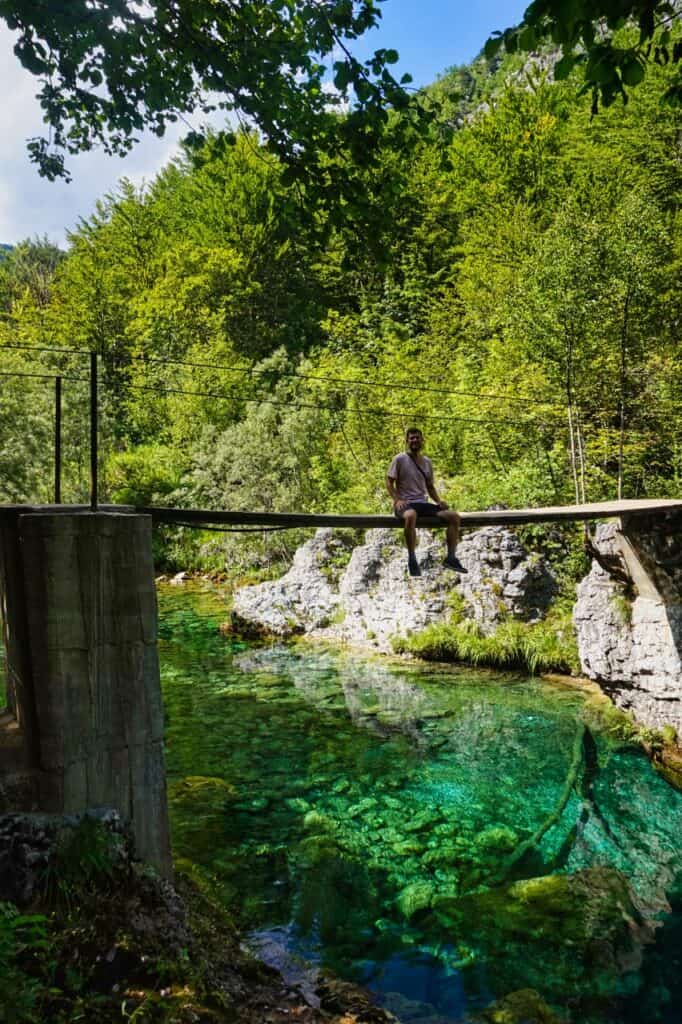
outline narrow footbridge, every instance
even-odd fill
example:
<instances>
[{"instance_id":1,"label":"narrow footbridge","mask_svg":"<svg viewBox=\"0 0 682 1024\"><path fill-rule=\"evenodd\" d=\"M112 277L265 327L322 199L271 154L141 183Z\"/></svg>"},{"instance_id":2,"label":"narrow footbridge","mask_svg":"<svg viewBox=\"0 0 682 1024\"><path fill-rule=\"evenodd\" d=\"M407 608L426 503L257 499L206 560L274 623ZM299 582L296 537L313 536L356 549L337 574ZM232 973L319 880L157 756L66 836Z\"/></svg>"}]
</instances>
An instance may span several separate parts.
<instances>
[{"instance_id":1,"label":"narrow footbridge","mask_svg":"<svg viewBox=\"0 0 682 1024\"><path fill-rule=\"evenodd\" d=\"M155 523L178 524L197 527L206 526L242 527L280 529L314 527L331 527L365 529L402 527L402 521L392 515L279 513L150 507L140 507L126 510L150 515ZM632 499L574 505L519 509L500 508L483 511L460 512L462 527L475 528L494 525L511 526L545 522L574 521L628 517L632 515L655 515L682 508L682 499ZM446 524L437 517L426 517L419 520L419 525L429 528L439 528Z\"/></svg>"},{"instance_id":2,"label":"narrow footbridge","mask_svg":"<svg viewBox=\"0 0 682 1024\"><path fill-rule=\"evenodd\" d=\"M175 507L92 504L0 505L0 525L18 516L30 514L70 515L96 512L114 514L150 516L154 523L186 526L266 529L337 528L370 529L379 528L402 528L403 522L394 515L366 514L340 514L175 508ZM682 499L643 499L618 500L571 505L512 509L502 507L479 511L460 511L461 525L467 529L489 526L514 526L550 522L628 518L632 516L661 516L682 509ZM442 528L446 523L436 516L419 518L418 525L425 528Z\"/></svg>"}]
</instances>

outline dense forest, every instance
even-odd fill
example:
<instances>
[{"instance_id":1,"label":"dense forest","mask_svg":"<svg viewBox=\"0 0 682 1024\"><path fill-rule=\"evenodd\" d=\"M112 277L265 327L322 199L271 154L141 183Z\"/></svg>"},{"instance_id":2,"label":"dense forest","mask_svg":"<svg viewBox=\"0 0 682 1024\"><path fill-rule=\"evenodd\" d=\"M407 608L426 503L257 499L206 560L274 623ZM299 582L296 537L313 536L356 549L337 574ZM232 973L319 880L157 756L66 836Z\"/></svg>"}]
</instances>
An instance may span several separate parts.
<instances>
[{"instance_id":1,"label":"dense forest","mask_svg":"<svg viewBox=\"0 0 682 1024\"><path fill-rule=\"evenodd\" d=\"M313 206L299 182L246 130L187 148L143 189L125 181L70 233L67 253L38 238L7 251L0 265L2 401L0 405L0 502L52 501L54 375L63 376L64 429L63 501L85 501L88 494L88 351L100 356L101 447L100 498L106 501L276 511L388 511L384 473L409 424L422 427L447 500L459 508L529 505L623 497L680 495L682 479L681 390L682 114L660 102L669 68L655 63L628 99L593 114L577 79L553 80L553 53L485 58L447 72L425 92L433 113L429 131L400 151L387 145L378 164L357 172L357 202ZM170 565L266 572L290 555L301 535L195 533L177 528L164 536L164 558Z\"/></svg>"}]
</instances>

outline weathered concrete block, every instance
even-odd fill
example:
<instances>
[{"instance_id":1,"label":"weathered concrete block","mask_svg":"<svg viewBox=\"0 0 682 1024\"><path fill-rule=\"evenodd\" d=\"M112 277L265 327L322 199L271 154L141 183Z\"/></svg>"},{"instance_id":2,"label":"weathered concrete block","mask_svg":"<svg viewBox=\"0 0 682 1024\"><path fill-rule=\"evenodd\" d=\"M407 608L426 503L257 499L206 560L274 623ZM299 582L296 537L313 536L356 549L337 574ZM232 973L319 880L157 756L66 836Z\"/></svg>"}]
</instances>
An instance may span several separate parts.
<instances>
[{"instance_id":1,"label":"weathered concrete block","mask_svg":"<svg viewBox=\"0 0 682 1024\"><path fill-rule=\"evenodd\" d=\"M131 821L139 853L166 874L170 873L170 848L163 757L163 720L156 639L157 628L150 517L112 513L28 513L15 519L21 557L12 562L15 620L9 619L11 634L14 621L23 623L23 634L8 638L15 648L21 690L33 717L34 769L38 772L41 808L50 812L81 811L94 806L110 806Z\"/></svg>"}]
</instances>

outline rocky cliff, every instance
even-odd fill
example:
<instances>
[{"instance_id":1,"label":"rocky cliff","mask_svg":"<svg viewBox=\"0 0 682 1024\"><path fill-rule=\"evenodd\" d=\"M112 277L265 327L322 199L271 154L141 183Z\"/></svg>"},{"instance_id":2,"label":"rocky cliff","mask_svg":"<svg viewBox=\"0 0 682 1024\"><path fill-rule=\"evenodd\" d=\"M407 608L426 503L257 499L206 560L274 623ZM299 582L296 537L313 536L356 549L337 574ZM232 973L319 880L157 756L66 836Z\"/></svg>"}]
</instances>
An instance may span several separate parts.
<instances>
[{"instance_id":1,"label":"rocky cliff","mask_svg":"<svg viewBox=\"0 0 682 1024\"><path fill-rule=\"evenodd\" d=\"M280 580L240 589L235 595L234 614L237 623L282 637L298 633L389 651L392 638L418 632L428 625L447 620L454 605L477 622L483 633L491 633L508 614L530 622L544 615L555 591L553 576L540 556L526 553L514 532L493 526L465 535L457 552L469 572L462 576L442 567L442 538L421 530L418 556L424 575L415 579L407 575L405 551L397 531L385 530L370 531L360 546L330 530L321 530L297 551L291 570ZM583 674L599 682L619 706L632 712L637 720L650 728L671 725L682 734L682 525L679 512L656 517L636 516L627 524L609 523L597 527L592 570L578 586L574 618Z\"/></svg>"},{"instance_id":2,"label":"rocky cliff","mask_svg":"<svg viewBox=\"0 0 682 1024\"><path fill-rule=\"evenodd\" d=\"M595 540L597 556L588 575L578 587L574 618L583 673L598 681L620 707L631 711L639 721L653 728L671 724L682 734L682 565L679 522L675 516L665 516L655 521L639 518L624 529L613 523L598 526Z\"/></svg>"},{"instance_id":3,"label":"rocky cliff","mask_svg":"<svg viewBox=\"0 0 682 1024\"><path fill-rule=\"evenodd\" d=\"M233 615L237 623L282 636L299 633L360 645L369 645L381 651L391 650L391 638L422 630L426 625L447 619L453 602L463 604L465 613L476 621L484 632L492 632L503 617L510 614L531 621L540 617L547 608L555 591L554 578L541 558L527 553L514 533L494 526L468 534L459 545L458 554L469 573L463 576L443 567L443 538L420 530L420 545L417 552L423 575L413 579L407 574L405 549L396 530L369 530L364 543L357 545L328 529L320 530L296 552L291 570L279 580L239 589L235 595Z\"/></svg>"}]
</instances>

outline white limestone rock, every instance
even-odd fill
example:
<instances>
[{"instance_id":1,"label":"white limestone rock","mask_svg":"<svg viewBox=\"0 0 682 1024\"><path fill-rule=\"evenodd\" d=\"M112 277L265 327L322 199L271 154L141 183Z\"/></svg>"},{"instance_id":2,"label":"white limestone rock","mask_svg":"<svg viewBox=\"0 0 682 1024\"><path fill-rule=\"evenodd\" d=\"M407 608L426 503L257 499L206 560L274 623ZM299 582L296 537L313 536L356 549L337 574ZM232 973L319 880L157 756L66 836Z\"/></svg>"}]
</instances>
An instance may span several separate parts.
<instances>
[{"instance_id":1,"label":"white limestone rock","mask_svg":"<svg viewBox=\"0 0 682 1024\"><path fill-rule=\"evenodd\" d=\"M291 570L279 580L240 589L235 594L233 615L237 624L249 625L280 636L298 633L389 651L392 637L420 631L431 623L445 621L450 614L452 594L459 594L467 614L474 618L485 632L491 632L507 613L529 620L537 619L549 605L554 589L554 580L542 559L527 555L514 533L495 526L464 536L457 553L469 572L463 576L443 567L444 534L419 531L418 558L423 576L416 578L408 576L406 553L398 530L368 530L364 544L355 546L330 530L321 530L296 552ZM351 555L347 565L343 566L343 551Z\"/></svg>"},{"instance_id":2,"label":"white limestone rock","mask_svg":"<svg viewBox=\"0 0 682 1024\"><path fill-rule=\"evenodd\" d=\"M594 561L591 571L578 587L574 618L582 669L585 675L599 682L619 706L632 712L637 720L652 728L670 724L682 733L682 604L647 595L628 598L623 585L615 580ZM615 523L597 527L596 544L600 552L612 557L618 553L618 531Z\"/></svg>"},{"instance_id":3,"label":"white limestone rock","mask_svg":"<svg viewBox=\"0 0 682 1024\"><path fill-rule=\"evenodd\" d=\"M233 618L237 623L254 626L263 631L278 636L286 636L314 631L329 622L340 602L337 585L338 572L336 565L347 546L346 542L335 537L332 529L322 529L296 551L291 569L280 579L242 588L235 592Z\"/></svg>"}]
</instances>

